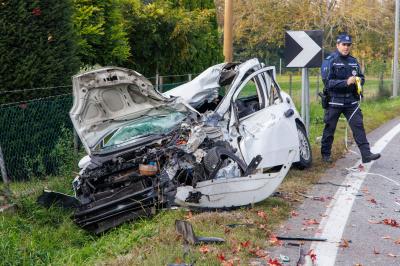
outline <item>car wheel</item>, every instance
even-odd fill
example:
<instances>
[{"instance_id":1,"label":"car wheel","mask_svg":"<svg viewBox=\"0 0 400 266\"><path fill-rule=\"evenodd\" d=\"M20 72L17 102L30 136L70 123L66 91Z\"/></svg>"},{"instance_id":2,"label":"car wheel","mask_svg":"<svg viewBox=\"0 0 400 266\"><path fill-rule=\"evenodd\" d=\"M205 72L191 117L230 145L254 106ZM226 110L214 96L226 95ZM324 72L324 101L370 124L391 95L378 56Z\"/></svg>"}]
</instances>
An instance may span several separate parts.
<instances>
[{"instance_id":1,"label":"car wheel","mask_svg":"<svg viewBox=\"0 0 400 266\"><path fill-rule=\"evenodd\" d=\"M299 141L299 146L300 160L292 165L299 169L304 169L310 167L312 162L312 152L311 147L306 131L303 126L298 123L296 123Z\"/></svg>"}]
</instances>

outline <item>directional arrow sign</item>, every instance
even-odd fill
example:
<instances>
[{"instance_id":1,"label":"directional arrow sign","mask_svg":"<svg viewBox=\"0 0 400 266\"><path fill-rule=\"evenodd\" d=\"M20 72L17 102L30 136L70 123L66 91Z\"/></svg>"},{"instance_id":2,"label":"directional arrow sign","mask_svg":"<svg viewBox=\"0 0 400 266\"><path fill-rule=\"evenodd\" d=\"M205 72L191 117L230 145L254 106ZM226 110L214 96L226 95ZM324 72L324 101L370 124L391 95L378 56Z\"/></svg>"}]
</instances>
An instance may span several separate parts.
<instances>
[{"instance_id":1,"label":"directional arrow sign","mask_svg":"<svg viewBox=\"0 0 400 266\"><path fill-rule=\"evenodd\" d=\"M322 47L323 31L287 31L285 35L285 48L284 50L285 60L287 64L287 67L296 67L305 68L320 67L322 62Z\"/></svg>"}]
</instances>

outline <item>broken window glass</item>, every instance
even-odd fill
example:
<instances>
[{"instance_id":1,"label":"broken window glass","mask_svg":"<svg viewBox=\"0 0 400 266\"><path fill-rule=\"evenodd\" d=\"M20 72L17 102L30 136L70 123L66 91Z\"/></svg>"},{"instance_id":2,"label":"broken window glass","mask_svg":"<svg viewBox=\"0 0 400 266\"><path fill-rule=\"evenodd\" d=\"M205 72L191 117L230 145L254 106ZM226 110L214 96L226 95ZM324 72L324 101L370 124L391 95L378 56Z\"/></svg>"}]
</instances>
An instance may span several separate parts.
<instances>
[{"instance_id":1,"label":"broken window glass","mask_svg":"<svg viewBox=\"0 0 400 266\"><path fill-rule=\"evenodd\" d=\"M138 138L143 137L150 135L160 134L164 134L169 132L181 123L186 116L186 114L179 112L171 112L170 114L164 115L145 117L138 120L132 122L120 128L114 132L104 138L103 148L108 148L116 146L120 146L128 143Z\"/></svg>"}]
</instances>

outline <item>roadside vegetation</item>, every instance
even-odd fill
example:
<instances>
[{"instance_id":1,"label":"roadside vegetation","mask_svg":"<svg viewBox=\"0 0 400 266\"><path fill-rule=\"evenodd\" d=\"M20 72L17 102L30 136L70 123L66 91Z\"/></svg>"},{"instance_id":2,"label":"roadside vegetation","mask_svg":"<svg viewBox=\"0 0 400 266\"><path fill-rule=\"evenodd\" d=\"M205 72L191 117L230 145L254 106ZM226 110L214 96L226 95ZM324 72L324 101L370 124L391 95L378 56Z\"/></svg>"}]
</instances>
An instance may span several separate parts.
<instances>
[{"instance_id":1,"label":"roadside vegetation","mask_svg":"<svg viewBox=\"0 0 400 266\"><path fill-rule=\"evenodd\" d=\"M119 265L163 265L174 262L194 262L198 265L218 265L224 261L235 260L244 264L253 258L267 256L263 249L277 243L273 233L280 223L291 215L293 209L302 199L296 192L306 192L310 185L315 182L328 166L320 161L319 144L314 140L321 135L323 124L323 110L316 101L311 107L311 120L310 139L312 143L314 160L312 167L305 171L291 170L279 189L285 197L272 197L252 207L226 212L209 212L197 213L182 209L162 211L152 218L125 224L100 236L91 235L77 227L70 218L71 213L56 207L45 209L36 204L36 199L44 188L71 193L71 182L75 173L70 173L60 177L53 177L25 182L12 183L11 188L14 193L13 201L19 206L15 214L1 214L0 219L0 256L4 265L21 265L51 264L56 265L91 265L96 264ZM400 99L372 100L362 103L366 129L370 131L387 121L400 115ZM222 237L226 240L226 244L191 247L188 255L184 257L182 241L175 232L174 223L176 219L184 219L191 222L197 235ZM339 121L333 148L333 158L337 159L345 153L344 139L345 121ZM246 224L230 228L228 224Z\"/></svg>"}]
</instances>

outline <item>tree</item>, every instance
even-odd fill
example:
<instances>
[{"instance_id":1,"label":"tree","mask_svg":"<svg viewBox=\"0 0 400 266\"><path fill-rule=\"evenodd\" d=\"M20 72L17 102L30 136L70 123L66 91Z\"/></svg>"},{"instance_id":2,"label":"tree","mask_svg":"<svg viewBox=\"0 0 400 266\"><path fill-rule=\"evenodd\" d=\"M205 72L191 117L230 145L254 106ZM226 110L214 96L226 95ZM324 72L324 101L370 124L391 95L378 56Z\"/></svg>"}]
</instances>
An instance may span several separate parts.
<instances>
[{"instance_id":1,"label":"tree","mask_svg":"<svg viewBox=\"0 0 400 266\"><path fill-rule=\"evenodd\" d=\"M63 85L70 84L71 75L77 72L79 66L79 62L75 54L74 36L71 21L71 7L69 1L61 0L54 1L46 0L37 1L33 0L7 0L0 3L0 67L1 85L0 90L4 91L40 87Z\"/></svg>"},{"instance_id":2,"label":"tree","mask_svg":"<svg viewBox=\"0 0 400 266\"><path fill-rule=\"evenodd\" d=\"M103 0L99 1L89 0L73 0L74 10L73 20L75 29L78 36L78 54L83 65L93 65L97 64L104 65L119 65L126 61L130 55L130 48L120 6L119 1L115 0Z\"/></svg>"},{"instance_id":3,"label":"tree","mask_svg":"<svg viewBox=\"0 0 400 266\"><path fill-rule=\"evenodd\" d=\"M157 70L160 74L179 74L192 72L199 72L213 64L219 63L222 59L222 51L216 19L215 9L205 9L195 8L191 11L192 5L188 10L186 5L180 6L182 1L166 1L159 0L149 4L144 4L135 0L123 0L123 7L124 17L127 22L127 30L129 33L129 40L132 50L132 54L125 66L132 68L148 76L154 76Z\"/></svg>"}]
</instances>

